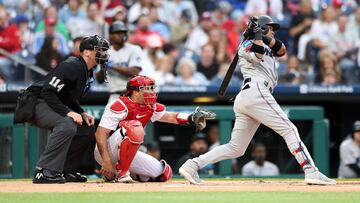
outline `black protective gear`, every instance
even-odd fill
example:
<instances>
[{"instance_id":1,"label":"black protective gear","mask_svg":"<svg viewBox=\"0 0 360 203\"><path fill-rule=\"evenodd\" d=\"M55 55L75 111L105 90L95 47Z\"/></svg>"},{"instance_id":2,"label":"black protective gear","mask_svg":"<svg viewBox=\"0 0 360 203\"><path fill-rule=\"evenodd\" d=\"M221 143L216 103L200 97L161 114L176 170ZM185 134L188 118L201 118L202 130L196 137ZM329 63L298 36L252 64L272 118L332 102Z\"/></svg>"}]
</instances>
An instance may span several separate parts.
<instances>
[{"instance_id":1,"label":"black protective gear","mask_svg":"<svg viewBox=\"0 0 360 203\"><path fill-rule=\"evenodd\" d=\"M273 31L277 31L280 27L280 25L279 24L274 22L270 16L264 15L262 15L258 17L257 24L262 28L263 32L264 35L268 33L269 29L269 26L272 26L273 27Z\"/></svg>"},{"instance_id":2,"label":"black protective gear","mask_svg":"<svg viewBox=\"0 0 360 203\"><path fill-rule=\"evenodd\" d=\"M80 52L82 52L85 50L95 50L96 52L96 63L100 65L103 65L108 61L109 55L107 52L108 51L110 47L110 43L105 39L97 35L93 35L95 36L88 36L83 38L80 44Z\"/></svg>"}]
</instances>

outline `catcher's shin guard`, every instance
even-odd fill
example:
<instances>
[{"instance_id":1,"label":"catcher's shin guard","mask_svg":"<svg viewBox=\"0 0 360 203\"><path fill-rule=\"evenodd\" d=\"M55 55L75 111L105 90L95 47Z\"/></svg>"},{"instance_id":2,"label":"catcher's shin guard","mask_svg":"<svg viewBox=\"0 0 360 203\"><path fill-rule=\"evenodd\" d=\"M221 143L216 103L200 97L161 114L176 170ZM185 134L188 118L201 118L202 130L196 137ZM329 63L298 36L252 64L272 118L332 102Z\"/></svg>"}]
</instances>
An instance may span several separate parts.
<instances>
[{"instance_id":1,"label":"catcher's shin guard","mask_svg":"<svg viewBox=\"0 0 360 203\"><path fill-rule=\"evenodd\" d=\"M121 122L120 124L122 128L120 132L124 137L124 138L120 145L119 149L119 161L116 165L116 170L120 171L119 172L118 177L121 177L126 175L126 174L129 170L131 164L139 148L141 143L143 143L144 137L144 130L140 122L138 121L133 120L129 121Z\"/></svg>"}]
</instances>

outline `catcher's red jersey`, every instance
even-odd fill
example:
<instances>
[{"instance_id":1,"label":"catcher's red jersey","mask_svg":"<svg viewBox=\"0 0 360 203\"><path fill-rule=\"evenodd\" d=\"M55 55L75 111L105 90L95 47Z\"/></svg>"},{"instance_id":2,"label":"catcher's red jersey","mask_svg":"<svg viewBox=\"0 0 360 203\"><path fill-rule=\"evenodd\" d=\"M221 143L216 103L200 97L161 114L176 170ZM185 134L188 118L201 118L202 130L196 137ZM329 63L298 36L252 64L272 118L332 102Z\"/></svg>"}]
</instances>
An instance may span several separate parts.
<instances>
[{"instance_id":1,"label":"catcher's red jersey","mask_svg":"<svg viewBox=\"0 0 360 203\"><path fill-rule=\"evenodd\" d=\"M129 97L120 97L114 102L106 106L104 113L102 117L99 125L108 129L115 130L117 129L120 121L125 120L137 120L141 122L144 128L150 119L153 123L154 122L160 119L164 115L166 111L166 107L162 104L156 103L152 109L149 105L144 105L133 102Z\"/></svg>"}]
</instances>

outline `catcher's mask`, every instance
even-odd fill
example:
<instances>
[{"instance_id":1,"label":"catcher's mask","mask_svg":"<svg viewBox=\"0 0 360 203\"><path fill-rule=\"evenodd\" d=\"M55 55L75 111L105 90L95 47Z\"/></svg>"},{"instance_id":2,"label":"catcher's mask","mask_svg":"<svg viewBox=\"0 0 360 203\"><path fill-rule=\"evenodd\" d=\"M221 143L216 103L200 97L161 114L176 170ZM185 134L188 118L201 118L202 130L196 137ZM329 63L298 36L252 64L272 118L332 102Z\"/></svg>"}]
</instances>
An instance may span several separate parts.
<instances>
[{"instance_id":1,"label":"catcher's mask","mask_svg":"<svg viewBox=\"0 0 360 203\"><path fill-rule=\"evenodd\" d=\"M144 103L147 105L152 105L156 103L157 99L157 87L155 84L155 80L149 77L140 75L138 76L136 76L130 79L127 84L127 90L125 94L125 96L130 96L133 91L136 90L141 92L144 100Z\"/></svg>"},{"instance_id":2,"label":"catcher's mask","mask_svg":"<svg viewBox=\"0 0 360 203\"><path fill-rule=\"evenodd\" d=\"M95 36L90 36L84 37L80 44L80 52L82 52L85 50L93 50L96 52L95 59L97 64L102 65L103 65L108 61L109 55L108 51L110 47L109 42L105 39L97 35L93 35Z\"/></svg>"},{"instance_id":3,"label":"catcher's mask","mask_svg":"<svg viewBox=\"0 0 360 203\"><path fill-rule=\"evenodd\" d=\"M267 34L269 30L269 26L272 26L273 28L274 33L276 31L280 28L280 25L279 24L274 22L270 16L265 15L261 15L260 17L259 15L257 22L263 31L263 34Z\"/></svg>"}]
</instances>

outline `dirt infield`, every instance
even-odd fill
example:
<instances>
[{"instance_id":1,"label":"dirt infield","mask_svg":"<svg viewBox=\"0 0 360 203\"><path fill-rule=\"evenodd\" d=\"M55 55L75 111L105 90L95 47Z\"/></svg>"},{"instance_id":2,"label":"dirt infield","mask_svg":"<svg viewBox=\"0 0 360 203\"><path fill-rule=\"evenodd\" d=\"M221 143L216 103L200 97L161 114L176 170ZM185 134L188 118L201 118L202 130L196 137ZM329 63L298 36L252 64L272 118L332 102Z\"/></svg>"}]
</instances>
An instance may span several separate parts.
<instances>
[{"instance_id":1,"label":"dirt infield","mask_svg":"<svg viewBox=\"0 0 360 203\"><path fill-rule=\"evenodd\" d=\"M333 186L321 186L307 185L301 180L263 180L257 179L255 180L207 180L204 185L192 185L185 181L177 180L166 183L134 183L130 184L116 183L105 183L97 181L91 181L87 183L46 184L44 185L32 184L31 181L8 181L0 182L0 192L12 193L15 192L139 192L162 191L166 192L169 191L189 192L194 191L289 191L312 192L360 192L360 181L338 181L338 184Z\"/></svg>"}]
</instances>

